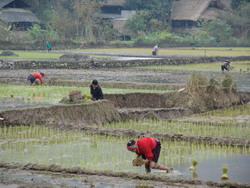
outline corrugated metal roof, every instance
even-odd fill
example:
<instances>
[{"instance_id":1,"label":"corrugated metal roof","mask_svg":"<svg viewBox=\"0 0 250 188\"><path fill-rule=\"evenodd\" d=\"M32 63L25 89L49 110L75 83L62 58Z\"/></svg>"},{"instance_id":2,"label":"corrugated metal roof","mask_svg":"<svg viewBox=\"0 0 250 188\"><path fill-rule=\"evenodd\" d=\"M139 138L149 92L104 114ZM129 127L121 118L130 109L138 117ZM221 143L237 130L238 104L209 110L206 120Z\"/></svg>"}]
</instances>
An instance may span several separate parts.
<instances>
[{"instance_id":1,"label":"corrugated metal roof","mask_svg":"<svg viewBox=\"0 0 250 188\"><path fill-rule=\"evenodd\" d=\"M35 14L28 10L14 8L11 8L7 9L2 9L0 12L0 19L5 22L7 23L20 22L33 22L40 23L39 19L37 18Z\"/></svg>"}]
</instances>

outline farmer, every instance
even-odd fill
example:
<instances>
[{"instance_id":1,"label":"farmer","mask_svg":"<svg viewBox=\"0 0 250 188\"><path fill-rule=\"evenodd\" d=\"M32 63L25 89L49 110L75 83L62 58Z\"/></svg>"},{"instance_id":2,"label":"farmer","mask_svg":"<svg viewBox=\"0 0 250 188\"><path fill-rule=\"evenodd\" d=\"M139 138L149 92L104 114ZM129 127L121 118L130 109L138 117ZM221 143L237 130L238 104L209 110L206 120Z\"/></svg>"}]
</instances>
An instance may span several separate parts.
<instances>
[{"instance_id":1,"label":"farmer","mask_svg":"<svg viewBox=\"0 0 250 188\"><path fill-rule=\"evenodd\" d=\"M49 42L48 41L47 39L46 43L46 47L49 53L51 50L51 46Z\"/></svg>"},{"instance_id":2,"label":"farmer","mask_svg":"<svg viewBox=\"0 0 250 188\"><path fill-rule=\"evenodd\" d=\"M152 55L156 55L155 56L158 54L158 50L159 50L158 44L156 44L152 51Z\"/></svg>"},{"instance_id":3,"label":"farmer","mask_svg":"<svg viewBox=\"0 0 250 188\"><path fill-rule=\"evenodd\" d=\"M30 85L32 85L32 86L37 84L36 80L39 79L40 81L41 86L44 82L43 78L45 74L44 72L39 73L37 72L33 72L35 73L31 73L28 77L27 80L30 81Z\"/></svg>"},{"instance_id":4,"label":"farmer","mask_svg":"<svg viewBox=\"0 0 250 188\"><path fill-rule=\"evenodd\" d=\"M221 69L224 73L224 69L225 70L229 71L230 67L230 62L231 61L227 60L224 62L223 63L221 66Z\"/></svg>"},{"instance_id":5,"label":"farmer","mask_svg":"<svg viewBox=\"0 0 250 188\"><path fill-rule=\"evenodd\" d=\"M167 173L171 173L172 172L172 168L169 168L162 165L157 164L160 154L161 146L161 142L156 139L152 137L144 137L137 140L130 140L127 144L127 149L132 152L134 152L137 154L137 158L140 158L141 155L144 160L143 159L143 164L145 164L145 168L147 173L149 173L151 172L151 168L153 169L166 170Z\"/></svg>"},{"instance_id":6,"label":"farmer","mask_svg":"<svg viewBox=\"0 0 250 188\"><path fill-rule=\"evenodd\" d=\"M101 87L99 85L97 80L93 80L91 85L90 86L90 92L92 97L91 100L99 100L104 99Z\"/></svg>"}]
</instances>

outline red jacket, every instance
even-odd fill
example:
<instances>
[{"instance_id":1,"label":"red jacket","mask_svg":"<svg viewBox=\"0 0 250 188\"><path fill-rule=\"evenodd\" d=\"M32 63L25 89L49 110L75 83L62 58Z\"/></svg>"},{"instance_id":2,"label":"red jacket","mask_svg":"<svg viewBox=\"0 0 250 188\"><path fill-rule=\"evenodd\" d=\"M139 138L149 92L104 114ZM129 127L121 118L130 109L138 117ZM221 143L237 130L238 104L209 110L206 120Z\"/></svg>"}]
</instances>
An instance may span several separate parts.
<instances>
[{"instance_id":1,"label":"red jacket","mask_svg":"<svg viewBox=\"0 0 250 188\"><path fill-rule=\"evenodd\" d=\"M152 150L156 147L157 143L155 139L156 138L148 137L144 137L140 139L137 142L138 147L139 151L135 153L139 156L141 155L145 155L145 156L148 160L152 160L152 159L154 156L152 152Z\"/></svg>"},{"instance_id":2,"label":"red jacket","mask_svg":"<svg viewBox=\"0 0 250 188\"><path fill-rule=\"evenodd\" d=\"M35 79L39 79L42 85L43 83L43 79L41 74L37 72L35 72L31 74L33 75Z\"/></svg>"}]
</instances>

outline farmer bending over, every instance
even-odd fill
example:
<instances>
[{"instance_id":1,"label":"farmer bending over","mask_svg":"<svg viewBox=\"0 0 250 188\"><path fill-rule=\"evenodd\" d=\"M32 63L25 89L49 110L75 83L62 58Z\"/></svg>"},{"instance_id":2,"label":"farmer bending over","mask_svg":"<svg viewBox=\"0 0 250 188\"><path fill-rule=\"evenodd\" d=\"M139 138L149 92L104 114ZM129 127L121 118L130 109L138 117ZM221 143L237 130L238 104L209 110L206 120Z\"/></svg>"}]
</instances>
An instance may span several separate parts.
<instances>
[{"instance_id":1,"label":"farmer bending over","mask_svg":"<svg viewBox=\"0 0 250 188\"><path fill-rule=\"evenodd\" d=\"M224 62L223 63L221 66L221 69L224 73L224 69L225 70L229 71L230 67L230 62L231 61L227 60Z\"/></svg>"},{"instance_id":2,"label":"farmer bending over","mask_svg":"<svg viewBox=\"0 0 250 188\"><path fill-rule=\"evenodd\" d=\"M152 51L152 55L155 55L155 57L158 53L159 48L157 44L156 44L153 49Z\"/></svg>"},{"instance_id":3,"label":"farmer bending over","mask_svg":"<svg viewBox=\"0 0 250 188\"><path fill-rule=\"evenodd\" d=\"M44 82L43 78L45 74L44 72L38 73L39 72L35 72L31 74L30 74L27 79L29 82L30 80L30 85L33 85L31 86L38 84L36 81L38 78L40 81L41 86Z\"/></svg>"},{"instance_id":4,"label":"farmer bending over","mask_svg":"<svg viewBox=\"0 0 250 188\"><path fill-rule=\"evenodd\" d=\"M151 168L153 169L166 170L167 173L171 173L172 172L172 168L169 168L162 165L157 164L160 154L161 146L161 142L156 139L152 137L144 137L138 140L130 140L127 144L127 149L132 152L134 152L137 154L137 158L135 160L139 158L140 158L141 155L144 160L143 159L143 164L145 164L145 168L147 173L149 173L151 172Z\"/></svg>"},{"instance_id":5,"label":"farmer bending over","mask_svg":"<svg viewBox=\"0 0 250 188\"><path fill-rule=\"evenodd\" d=\"M92 96L91 100L99 100L104 99L101 87L99 85L97 80L93 80L91 85L90 86L90 92Z\"/></svg>"}]
</instances>

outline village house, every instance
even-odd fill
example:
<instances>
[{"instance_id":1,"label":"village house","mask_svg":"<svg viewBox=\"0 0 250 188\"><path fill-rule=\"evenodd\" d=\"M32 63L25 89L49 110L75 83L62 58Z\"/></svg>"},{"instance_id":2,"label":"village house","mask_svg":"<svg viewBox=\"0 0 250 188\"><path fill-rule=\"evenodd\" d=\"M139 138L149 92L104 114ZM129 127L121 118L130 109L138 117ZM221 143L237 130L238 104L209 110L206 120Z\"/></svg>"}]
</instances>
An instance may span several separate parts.
<instances>
[{"instance_id":1,"label":"village house","mask_svg":"<svg viewBox=\"0 0 250 188\"><path fill-rule=\"evenodd\" d=\"M36 23L40 23L39 19L37 18L35 14L32 13L31 9L32 7L24 1L20 0L1 0L0 3L0 22L7 24L12 26L12 30L18 31L22 31L26 30L32 26L32 24Z\"/></svg>"},{"instance_id":2,"label":"village house","mask_svg":"<svg viewBox=\"0 0 250 188\"><path fill-rule=\"evenodd\" d=\"M107 0L107 1L100 3L101 9L101 13L102 19L107 20L109 20L112 24L113 28L116 30L123 40L125 40L130 39L130 35L128 31L125 27L125 25L126 21L134 15L136 14L136 11L126 10L124 10L124 6L125 0Z\"/></svg>"},{"instance_id":3,"label":"village house","mask_svg":"<svg viewBox=\"0 0 250 188\"><path fill-rule=\"evenodd\" d=\"M196 27L199 22L202 21L208 20L212 20L217 18L224 13L225 13L225 7L229 6L230 2L230 0L180 0L178 1L173 1L172 5L172 9L171 16L172 27L175 32L180 32L188 28L190 29L191 28Z\"/></svg>"}]
</instances>

